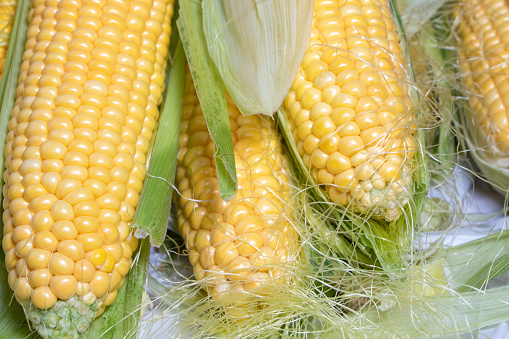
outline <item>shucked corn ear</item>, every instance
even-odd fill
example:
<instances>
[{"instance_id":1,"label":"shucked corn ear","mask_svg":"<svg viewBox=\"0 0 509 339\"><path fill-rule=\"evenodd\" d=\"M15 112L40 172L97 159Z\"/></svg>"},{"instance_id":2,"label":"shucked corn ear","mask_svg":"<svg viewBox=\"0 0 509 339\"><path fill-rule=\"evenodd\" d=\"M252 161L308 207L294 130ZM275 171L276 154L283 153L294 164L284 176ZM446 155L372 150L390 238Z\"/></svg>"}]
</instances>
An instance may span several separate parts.
<instances>
[{"instance_id":1,"label":"shucked corn ear","mask_svg":"<svg viewBox=\"0 0 509 339\"><path fill-rule=\"evenodd\" d=\"M500 152L504 153L505 159L498 159L503 167L509 168L509 78L508 74L509 48L506 35L509 11L509 5L506 1L480 0L459 1L458 22L457 30L459 41L458 51L461 69L465 86L468 92L470 105L473 109L473 120L476 124L470 128L480 127L484 135L484 143L476 146L483 147L487 144L492 145ZM485 151L493 153L488 146Z\"/></svg>"},{"instance_id":2,"label":"shucked corn ear","mask_svg":"<svg viewBox=\"0 0 509 339\"><path fill-rule=\"evenodd\" d=\"M0 3L0 77L2 76L3 72L8 48L11 34L14 17L16 10L17 0L5 0Z\"/></svg>"},{"instance_id":3,"label":"shucked corn ear","mask_svg":"<svg viewBox=\"0 0 509 339\"><path fill-rule=\"evenodd\" d=\"M15 101L5 150L6 162L3 208L4 235L2 244L6 255L5 263L9 273L8 280L16 298L23 306L28 317L43 337L76 337L87 329L89 323L114 301L132 262L131 256L138 243L132 233L131 224L145 175L146 152L158 118L158 106L162 99L173 9L173 0L34 0L29 15L29 24Z\"/></svg>"},{"instance_id":4,"label":"shucked corn ear","mask_svg":"<svg viewBox=\"0 0 509 339\"><path fill-rule=\"evenodd\" d=\"M405 60L391 9L386 0L315 0L310 42L300 68L284 103L284 107L299 152L317 183L322 184L332 200L340 205L349 206L355 211L370 213L376 217L382 217L389 221L396 219L401 213L402 207L408 203L411 195L412 160L416 149L411 99L409 92L408 76L403 66Z\"/></svg>"},{"instance_id":5,"label":"shucked corn ear","mask_svg":"<svg viewBox=\"0 0 509 339\"><path fill-rule=\"evenodd\" d=\"M221 199L214 161L215 145L208 133L207 126L189 73L186 81L176 179L176 184L179 194L175 196L179 228L185 240L195 277L212 297L231 296L235 293L236 297L228 298L240 302L244 291L261 293L261 289L283 281L285 272L295 258L297 235L292 222L286 163L277 133L268 118L256 115L246 117L241 114L229 96L227 97L229 118L234 145L238 190L237 196L228 202ZM234 307L228 304L230 310L236 309L235 316L245 315L242 311L242 306Z\"/></svg>"}]
</instances>

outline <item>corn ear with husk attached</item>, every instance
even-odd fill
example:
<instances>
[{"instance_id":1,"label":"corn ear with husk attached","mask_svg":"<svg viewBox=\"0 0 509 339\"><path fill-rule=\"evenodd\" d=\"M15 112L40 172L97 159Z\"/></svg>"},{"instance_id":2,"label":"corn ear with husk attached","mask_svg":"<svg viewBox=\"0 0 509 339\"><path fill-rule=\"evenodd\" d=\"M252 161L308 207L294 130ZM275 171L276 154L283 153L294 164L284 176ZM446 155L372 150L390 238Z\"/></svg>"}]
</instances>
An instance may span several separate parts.
<instances>
[{"instance_id":1,"label":"corn ear with husk attached","mask_svg":"<svg viewBox=\"0 0 509 339\"><path fill-rule=\"evenodd\" d=\"M85 245L76 245L81 240L82 241L91 236L90 233L78 235L78 241L69 238L70 232L62 238L62 234L57 232L52 236L49 234L51 231L35 230L34 233L38 233L33 237L29 237L29 240L24 242L28 245L16 247L16 252L14 252L20 259L16 261L23 264L26 259L26 265L16 265L21 268L12 274L12 250L9 247L12 247L12 241L9 240L9 237L3 239L4 249L9 249L6 257L2 253L2 261L5 261L10 272L8 282L15 289L15 295L20 302L22 302L31 324L44 337L52 338L52 337L71 336L83 335L92 320L97 317L97 321L94 321L88 334L89 337L98 337L102 335L111 335L125 337L134 333L138 323L139 313L145 273L148 260L149 247L146 241L139 251L135 252L137 241L131 234L129 244L114 243L115 232L102 232L107 228L106 224L102 223L101 229L96 234L95 238L98 239L97 235L102 238L106 238L102 244L106 250L100 248L95 250L90 250L90 246L86 253L83 253L84 248L80 249L85 258L82 261L95 262L97 269L105 272L95 274L90 284L80 280L76 276L74 278L69 275L80 274L80 270L75 267L74 273L66 274L54 271L58 268L62 268L66 265L71 263L71 260L76 260L76 254L79 256L80 246L85 247ZM113 107L107 106L104 108L106 99L102 100L100 94L108 95L108 91L97 93L97 89L104 85L99 84L102 75L107 78L104 68L108 70L108 63L104 59L111 59L111 51L106 48L113 47L113 50L116 48L114 44L112 45L111 34L118 32L111 26L120 25L121 28L123 24L127 26L126 39L136 39L136 33L148 45L158 49L158 55L156 56L154 51L153 60L147 63L147 55L150 57L150 53L154 49L140 46L138 53L143 53L138 64L142 68L138 72L134 72L134 77L139 77L138 82L134 81L136 88L141 90L147 96L144 101L140 93L136 93L136 89L131 98L136 98L142 100L137 103L143 105L144 102L147 105L147 112L159 114L157 107L160 104L164 93L163 91L165 80L166 65L167 66L168 45L170 40L171 17L173 14L173 2L171 1L144 4L140 7L133 3L128 10L141 10L137 17L131 17L132 20L128 23L118 20L118 14L123 14L123 9L117 5L112 5L104 8L103 21L104 27L97 26L97 20L95 24L84 20L77 20L80 26L86 26L86 28L81 27L75 31L76 36L91 34L92 38L97 40L87 42L86 39L78 40L71 43L72 46L77 47L77 44L94 47L92 54L96 57L90 59L84 58L85 61L89 60L92 71L87 73L90 78L95 76L97 79L88 79L89 81L84 86L84 94L81 97L82 103L88 103L89 111L97 111L97 106L103 107L103 112L106 117L109 108L111 111ZM56 21L61 28L64 23L70 25L68 28L75 24L63 14L71 12L71 17L73 10L64 6L72 5L72 2L61 3L57 5L60 7L52 6L54 2L48 1L46 4L44 2L37 2L29 13L30 5L29 1L21 1L16 19L16 25L12 31L17 33L13 36L12 42L18 46L25 44L27 27L25 23L28 15L29 18L35 17L35 20L29 24L37 25L37 22L40 22L41 11L44 12L43 16L55 15L56 11L57 20L53 20L53 23ZM18 73L21 66L22 76L20 77L22 85L27 74L27 65L29 65L31 55L30 51L23 54L24 57L29 58L22 63L23 48L9 48L8 61L13 66L10 68L4 79L2 79L2 96L7 99L2 101L2 126L16 125L16 115L13 122L9 125L9 115L4 112L11 112L14 97L9 84L18 83ZM36 271L34 267L30 267L33 263L33 255L30 257L31 249L46 251L47 248L39 249L37 244L46 244L46 247L51 243L56 246L54 254L52 254L49 261L49 276L48 279L51 279L51 275L54 274L57 277L45 285L34 287L30 285L30 287L23 285L27 279L24 275L19 277L19 279L14 281L13 278L25 272L23 270L26 269L25 273L29 276L28 283L31 284L36 278L41 278L39 275L30 273ZM136 167L142 172L137 175L145 175L145 169L137 166L143 166L146 160L146 153L138 152L140 147L145 149L147 152L149 145L148 140L154 132L155 120L158 117L152 118L152 121L147 122L146 120L141 123L144 132L145 142L143 144L138 142L131 155L133 156L133 162L136 162ZM88 290L87 285L93 284L93 280L107 278L108 271L111 272L112 265L115 265L112 276L106 280L112 282L108 288L111 288L111 291L107 292L108 296L101 297L97 295L95 298L84 298L82 292ZM128 82L126 78L122 78L121 72L128 72L131 75L130 70L122 67L122 61L130 60L129 51L133 50L132 41L124 41L120 50L127 53L123 55L124 59L120 56L118 62L116 70L119 74L113 74L113 81L117 92L114 93L121 94L123 86L119 83L125 80ZM2 318L1 335L3 337L22 321L13 321L9 316L6 319ZM87 67L86 63L78 65L72 63L78 63L76 59L83 56L79 48L71 48L72 51L68 53L69 61L74 61L67 64L69 67L74 66L80 68L80 66ZM99 138L109 136L114 138L117 131L113 126L114 124L111 120L108 126L114 130L110 133L106 131L109 129L102 124L98 132ZM121 276L115 276L117 265L114 263L122 261L118 267L120 270L122 265L122 272L127 273L127 270L130 265L130 260L134 260L132 273L129 274L123 280ZM57 209L57 205L65 205L64 201L71 196L66 195L67 198L61 200L57 199L48 213L54 213L54 219L58 213L63 213ZM143 30L135 32L132 26L141 23L141 16L146 16L149 22ZM26 44L32 48L35 39L33 35L39 33L35 26L28 30L29 39ZM62 100L57 100L55 114L62 113L67 110L71 114L70 107L64 105L62 107ZM43 74L48 74L40 78L46 80L40 84L51 87L47 81L55 80L55 82L59 82L53 78L57 77L49 71ZM9 209L4 213L4 222L6 222L4 230L8 232L12 228L12 220L9 219ZM6 152L10 157L7 160L8 171L13 172L12 170L15 168L9 165L17 155L12 155L9 147L6 148ZM18 96L21 96L20 93L26 96L33 92L34 87L30 87L30 90L24 91L27 86L17 88ZM78 214L78 205L84 203L83 198L87 196L87 192L81 189L81 203L75 201L74 213ZM134 194L133 190L127 197L135 207L139 197L139 193ZM123 210L129 214L129 223L138 221L134 216L134 209L129 211L126 210L127 205L124 204ZM73 89L79 92L79 88L73 84L66 83L67 87L63 86L59 90L64 91L65 89L72 91ZM5 303L7 313L15 317L15 314L24 314L14 310L12 307L7 307L9 303ZM131 181L130 185L131 187L126 190L129 192L130 189L141 190L142 179L138 183L139 185L133 185L135 183ZM110 105L120 104L119 97L111 96L108 102ZM80 285L75 295L70 295L70 292L74 290L72 283L75 280L79 281L77 284ZM61 29L58 33L61 38L71 36L70 32ZM66 56L65 53L49 55L54 58L52 60L58 64L59 57ZM10 196L5 194L4 188L4 207L9 208ZM98 37L92 33L94 31L90 27L98 28L101 34L107 37ZM39 39L47 38L49 33L53 32L47 29L42 32ZM71 165L70 156L64 156L63 160L64 166ZM43 297L47 299L43 300L41 305L41 293L29 293L42 288L44 289ZM43 43L37 45L39 49L39 58L46 45ZM73 75L81 80L84 76L76 73L79 73L80 70L75 69ZM84 120L74 119L75 126L79 123L86 123L91 120ZM90 225L93 227L93 214L87 215ZM58 136L58 133L50 133L48 139L52 140ZM50 98L52 93L51 88L45 87L46 93ZM143 87L142 79L151 83L151 86ZM106 309L106 306L115 300L118 300L115 305ZM51 162L55 163L55 161L46 159L54 159L46 156L45 160L48 165ZM118 172L119 169L110 171L112 176L120 174ZM29 73L35 73L39 68L31 67ZM132 140L125 135L120 138L121 141ZM33 163L32 159L24 165L21 161L21 168L30 165L28 163ZM115 198L110 196L110 202L113 201L114 204L109 206L114 209ZM97 153L100 150L99 141L95 143ZM98 205L98 202L89 201L84 204ZM112 222L115 219L115 212L109 211L110 217L113 216ZM46 147L41 153L54 152ZM157 9L150 11L146 5L157 7ZM95 160L99 160L91 154L90 164ZM136 121L130 118L124 120L130 120L127 124L132 124ZM81 272L84 275L91 273L88 269ZM103 212L99 218L104 222L105 215ZM49 225L50 228L56 232L57 226ZM100 264L96 260L101 260L105 256L105 262ZM4 298L4 292L7 293L6 289L2 289L2 301ZM45 5L50 5L50 9L43 11ZM84 107L77 108L80 113L84 112ZM101 309L97 301L104 301ZM8 140L10 139L12 144L12 132L9 134ZM58 65L52 65L58 73ZM44 165L42 170L45 173L48 171ZM70 225L68 229L72 234L73 228ZM51 24L52 20L46 20L46 24ZM155 67L155 70L147 72L151 67ZM22 175L29 173L21 169ZM37 204L34 202L29 207L35 207ZM134 111L141 111L132 106L131 107ZM94 171L93 168L89 170L91 176ZM128 235L123 233L121 235L122 239ZM55 296L59 299L55 303L53 300ZM76 220L76 225L84 226ZM67 74L69 79L73 77L64 72L64 76ZM79 178L74 177L76 185ZM96 92L90 86L95 85ZM62 171L62 176L69 172ZM72 213L72 209L70 210L67 208L67 212ZM60 260L59 266L54 263ZM99 119L104 123L104 117ZM9 178L9 172L4 175ZM72 248L66 245L76 245ZM15 103L19 105L21 99ZM28 301L26 291L29 292ZM21 250L24 250L29 253L23 253ZM69 181L70 177L63 179ZM31 217L29 212L26 217ZM128 228L127 233L132 233ZM113 238L108 238L109 233ZM39 269L39 271L44 271L44 268ZM90 290L97 288L100 285L90 289ZM88 6L88 10L94 10ZM77 176L79 171L73 174ZM50 236L46 240L44 236ZM122 324L113 328L114 325ZM107 165L108 161L102 163ZM114 280L120 282L118 285ZM113 13L106 13L111 10ZM98 201L105 201L98 198ZM58 284L65 284L59 287ZM65 95L69 96L71 94L67 93ZM85 180L88 184L90 180ZM68 187L72 192L72 187ZM38 225L34 222L34 227ZM77 262L74 266L79 266ZM16 86L13 87L16 92ZM45 139L41 141L44 144ZM72 141L69 144L72 147ZM138 154L137 160L135 154ZM125 223L128 220L124 218ZM2 275L2 281L5 277ZM102 311L105 314L101 316ZM78 159L75 157L74 162ZM70 266L67 267L69 272ZM154 63L150 66L150 62ZM34 140L38 138L30 138ZM103 160L108 160L103 157ZM12 184L8 181L7 184ZM65 257L66 254L70 257ZM31 133L37 135L38 133ZM40 235L38 232L42 231ZM130 245L127 247L123 245ZM15 107L14 111L17 112ZM140 126L136 127L137 130ZM14 226L17 227L15 222ZM63 19L64 22L60 22ZM32 60L34 62L38 60ZM44 66L44 64L38 66ZM97 173L101 171L95 171ZM10 297L12 299L12 293Z\"/></svg>"},{"instance_id":2,"label":"corn ear with husk attached","mask_svg":"<svg viewBox=\"0 0 509 339\"><path fill-rule=\"evenodd\" d=\"M463 84L462 93L469 99L463 103L460 121L464 134L464 143L475 162L484 174L490 184L503 195L507 195L509 184L509 99L508 93L509 85L508 67L509 51L504 39L505 29L509 6L505 1L460 1L456 3L454 16L455 32L457 39L457 50L459 74Z\"/></svg>"},{"instance_id":3,"label":"corn ear with husk attached","mask_svg":"<svg viewBox=\"0 0 509 339\"><path fill-rule=\"evenodd\" d=\"M228 306L226 310L237 318L249 317L249 311L261 310L255 295L275 293L277 285L288 284L288 272L295 263L298 253L297 234L294 228L293 212L288 181L288 164L272 121L266 117L257 115L245 116L241 114L231 98L227 96L229 118L234 144L237 176L239 183L237 195L228 202L220 198L218 182L215 169L214 153L215 145L208 133L205 121L191 77L188 72L186 79L176 182L178 193L174 195L177 212L177 223L186 245L195 277L212 298L221 300Z\"/></svg>"},{"instance_id":4,"label":"corn ear with husk attached","mask_svg":"<svg viewBox=\"0 0 509 339\"><path fill-rule=\"evenodd\" d=\"M180 317L199 314L206 319L191 317L183 321L188 327L184 330L172 329L177 336L188 331L196 336L269 336L268 332L286 336L318 336L324 333L332 337L344 336L359 337L375 334L382 336L394 335L407 336L455 334L506 319L508 315L495 312L507 308L507 289L496 290L481 294L474 292L463 293L459 298L455 294L443 296L452 288L443 291L449 279L447 268L452 264L459 277L455 283L465 284L471 274L479 274L477 278L486 281L490 278L489 266L494 258L498 258L496 274L500 272L501 268L507 261L505 256L507 232L502 239L492 238L487 247L482 240L469 247L464 247L457 253L453 247L444 256L452 262L445 262L443 255L427 267L423 265L415 270L415 277L420 280L423 275L425 283L406 281L404 285L397 279L386 279L382 281L392 288L384 295L378 295L377 304L369 312L349 313L347 307L320 308L320 302L330 306L326 301L336 300L348 292L343 285L330 284L331 280L316 282L323 283L318 290L309 285L304 298L289 298L287 306L294 302L295 313L288 315L278 311L267 302L265 311L274 316L266 322L257 322L254 327L245 327L222 317L218 320L216 309L211 310L205 296L198 294L194 281L186 282L191 286L187 291L182 285L170 289L165 298L172 309ZM407 254L411 229L422 204L427 187L427 181L422 153L419 148L415 158L418 170L413 171L412 186L414 190L409 204L403 210L407 218L401 217L390 223L379 219L369 219L351 212L334 211L334 217L341 221L341 228L351 228L347 237L358 248L365 247L367 253L379 260L386 271L369 270L370 279L378 273L385 278L385 274L408 278L407 273L412 274L412 270L395 272L392 268L401 263L401 256ZM279 117L288 142L291 155L302 170L302 180L309 182L313 180L299 156L297 146L292 140L291 129L285 118ZM328 201L324 191L311 188L316 199L307 205L314 217L319 218L328 214L312 213L317 201ZM184 235L190 243L196 244L198 232L206 235L203 229L193 230L184 221L182 228L188 231ZM464 255L473 252L479 246L491 253L483 257ZM329 258L322 257L324 266L316 265L327 273L333 270ZM478 259L470 270L462 270L467 259ZM488 319L480 316L480 310L487 306ZM438 281L438 289L427 289L428 285ZM317 274L301 279L321 280ZM343 277L348 273L336 275L336 284ZM193 305L186 302L190 299L194 300L202 298ZM196 209L197 205L189 204L188 211ZM192 180L183 180L182 189ZM181 298L189 290L189 299ZM416 140L421 141L420 133L416 132ZM180 214L185 213L185 203ZM486 304L483 298L487 296L489 300ZM193 250L193 262L197 255ZM199 212L191 217L200 217ZM389 247L387 243L393 243L394 247ZM202 171L211 173L208 168ZM231 250L222 253L231 254ZM197 270L198 275L204 271Z\"/></svg>"},{"instance_id":5,"label":"corn ear with husk attached","mask_svg":"<svg viewBox=\"0 0 509 339\"><path fill-rule=\"evenodd\" d=\"M421 118L413 103L418 99L412 84L412 70L408 62L405 40L398 12L393 1L375 1L359 5L333 1L315 1L312 31L307 51L288 95L278 113L280 124L294 160L303 174L305 183L311 188L318 200L336 203L334 210L329 203L323 206L329 214L333 211L336 220L341 220L343 229L360 229L350 237L375 252L383 267L401 264L401 255L409 245L408 239L423 202L428 183L426 164L422 150L423 136L417 128Z\"/></svg>"}]
</instances>

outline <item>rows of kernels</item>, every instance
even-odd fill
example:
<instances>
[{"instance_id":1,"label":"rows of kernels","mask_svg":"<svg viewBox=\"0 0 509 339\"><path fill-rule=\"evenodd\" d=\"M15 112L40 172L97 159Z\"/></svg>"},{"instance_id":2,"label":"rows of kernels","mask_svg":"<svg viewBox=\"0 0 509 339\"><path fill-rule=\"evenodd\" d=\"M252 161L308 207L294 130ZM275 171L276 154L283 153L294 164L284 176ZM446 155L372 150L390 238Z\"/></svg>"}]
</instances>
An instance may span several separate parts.
<instances>
[{"instance_id":1,"label":"rows of kernels","mask_svg":"<svg viewBox=\"0 0 509 339\"><path fill-rule=\"evenodd\" d=\"M371 190L386 190L391 200L398 200L397 193L392 188L407 192L409 182L406 173L406 159L414 157L415 143L412 134L409 88L403 64L405 60L399 42L398 32L388 2L378 0L362 1L315 0L313 21L309 45L290 91L284 102L285 109L299 153L319 184L323 184L333 200L342 205L351 205L355 210L364 211L376 206L380 202L371 196ZM391 219L398 214L399 206L393 211L384 216Z\"/></svg>"},{"instance_id":2,"label":"rows of kernels","mask_svg":"<svg viewBox=\"0 0 509 339\"><path fill-rule=\"evenodd\" d=\"M11 1L2 1L0 4L0 77L2 76L3 72L8 48L16 9L17 1Z\"/></svg>"},{"instance_id":3,"label":"rows of kernels","mask_svg":"<svg viewBox=\"0 0 509 339\"><path fill-rule=\"evenodd\" d=\"M228 97L228 110L234 145L238 190L237 196L228 203L221 199L215 167L214 144L208 133L207 126L192 82L188 74L183 108L176 183L179 194L175 196L179 227L184 237L196 278L211 296L230 291L245 291L277 283L294 258L297 237L291 221L288 190L284 156L275 131L269 120L258 116L243 117Z\"/></svg>"},{"instance_id":4,"label":"rows of kernels","mask_svg":"<svg viewBox=\"0 0 509 339\"><path fill-rule=\"evenodd\" d=\"M131 223L143 180L146 147L139 147L143 125L148 144L157 120L157 106L161 100L170 30L170 23L173 12L172 1L121 1L35 0L29 15L30 22L17 91L17 97L7 139L4 196L4 248L10 284L18 300L30 300L36 307L44 309L53 306L58 299L68 299L76 294L91 304L99 298L104 306L112 303L132 262L131 256L138 242L131 234ZM146 112L153 112L152 122L144 125Z\"/></svg>"},{"instance_id":5,"label":"rows of kernels","mask_svg":"<svg viewBox=\"0 0 509 339\"><path fill-rule=\"evenodd\" d=\"M503 1L486 0L482 1L461 1L462 9L458 23L458 32L460 40L459 52L461 61L460 65L465 75L464 82L470 94L469 99L474 112L476 121L480 124L490 143L497 146L499 150L505 153L509 153L509 78L505 75L508 71L507 61L509 56L509 45L504 37L507 33L506 23L509 12L509 5Z\"/></svg>"},{"instance_id":6,"label":"rows of kernels","mask_svg":"<svg viewBox=\"0 0 509 339\"><path fill-rule=\"evenodd\" d=\"M134 140L134 150L130 144L125 151L134 154L134 162L130 170L125 200L122 204L122 220L129 223L134 216L134 209L137 204L142 183L145 177L145 164L149 143L159 116L159 112L157 108L161 103L167 63L168 49L171 31L171 18L173 14L173 1L165 1L155 0L146 25L152 29L144 31L141 35L140 61L147 65L153 64L153 68L142 67L137 72L137 80L132 84L136 92L131 98L132 105L129 109L130 113L128 123L124 127L122 136L124 140ZM139 101L147 92L149 96L140 103ZM159 19L164 17L164 21L160 22ZM135 108L142 108L140 111Z\"/></svg>"}]
</instances>

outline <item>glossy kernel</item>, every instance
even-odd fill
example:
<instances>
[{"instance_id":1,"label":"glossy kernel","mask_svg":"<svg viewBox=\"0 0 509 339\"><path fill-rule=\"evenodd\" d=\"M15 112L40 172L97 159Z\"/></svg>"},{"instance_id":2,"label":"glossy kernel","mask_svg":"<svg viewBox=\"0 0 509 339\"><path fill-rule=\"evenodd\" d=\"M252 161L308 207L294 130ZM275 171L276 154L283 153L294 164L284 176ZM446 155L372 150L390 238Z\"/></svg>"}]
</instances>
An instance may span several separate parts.
<instances>
[{"instance_id":1,"label":"glossy kernel","mask_svg":"<svg viewBox=\"0 0 509 339\"><path fill-rule=\"evenodd\" d=\"M77 279L72 275L59 275L52 278L50 283L50 287L53 292L58 299L66 300L70 298L76 294L77 290Z\"/></svg>"},{"instance_id":2,"label":"glossy kernel","mask_svg":"<svg viewBox=\"0 0 509 339\"><path fill-rule=\"evenodd\" d=\"M53 253L49 261L49 271L53 274L63 275L67 274L72 274L74 270L74 261L68 257L60 253Z\"/></svg>"}]
</instances>

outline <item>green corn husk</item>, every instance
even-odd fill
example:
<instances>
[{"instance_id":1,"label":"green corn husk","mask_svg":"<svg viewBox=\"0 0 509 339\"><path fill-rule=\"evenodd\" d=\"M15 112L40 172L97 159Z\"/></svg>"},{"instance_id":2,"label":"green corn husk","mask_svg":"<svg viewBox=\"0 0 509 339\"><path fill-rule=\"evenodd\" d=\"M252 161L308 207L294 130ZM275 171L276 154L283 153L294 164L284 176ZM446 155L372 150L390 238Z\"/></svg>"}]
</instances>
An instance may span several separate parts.
<instances>
[{"instance_id":1,"label":"green corn husk","mask_svg":"<svg viewBox=\"0 0 509 339\"><path fill-rule=\"evenodd\" d=\"M454 66L453 61L453 53L450 47L452 42L451 29L450 24L444 9L445 0L424 1L420 0L399 0L398 3L402 11L401 17L407 33L409 47L415 74L415 80L419 85L419 89L421 96L421 105L428 112L423 118L423 124L426 128L423 132L426 143L426 150L429 155L429 170L431 178L436 184L445 184L454 176L454 171L460 158L458 150L457 132L454 127L455 113L456 115L454 80L450 73Z\"/></svg>"},{"instance_id":2,"label":"green corn husk","mask_svg":"<svg viewBox=\"0 0 509 339\"><path fill-rule=\"evenodd\" d=\"M452 273L454 284L456 285L459 292L464 292L481 289L492 279L509 269L509 232L505 231L476 241L474 241L445 250L448 265Z\"/></svg>"},{"instance_id":3,"label":"green corn husk","mask_svg":"<svg viewBox=\"0 0 509 339\"><path fill-rule=\"evenodd\" d=\"M202 21L201 1L184 1L180 6L178 27L199 100L206 120L210 135L216 146L216 169L219 183L221 198L227 201L233 198L237 191L237 182L234 153L226 102L226 96L222 80L207 51Z\"/></svg>"},{"instance_id":4,"label":"green corn husk","mask_svg":"<svg viewBox=\"0 0 509 339\"><path fill-rule=\"evenodd\" d=\"M500 160L507 158L507 154L502 153L494 146L488 142L486 135L482 130L474 117L475 113L468 105L468 103L463 103L460 107L461 115L457 121L458 129L463 137L461 141L463 149L467 150L470 155L486 180L491 186L496 191L504 197L508 195L509 181L509 168L505 165L500 164Z\"/></svg>"},{"instance_id":5,"label":"green corn husk","mask_svg":"<svg viewBox=\"0 0 509 339\"><path fill-rule=\"evenodd\" d=\"M272 115L282 103L289 89L303 57L307 43L306 37L310 34L313 0L279 0L265 1L243 0L210 0L202 2L203 14L203 30L205 34L209 54L216 66L230 95L243 115L258 114Z\"/></svg>"},{"instance_id":6,"label":"green corn husk","mask_svg":"<svg viewBox=\"0 0 509 339\"><path fill-rule=\"evenodd\" d=\"M153 139L153 147L150 155L146 177L136 212L133 226L138 228L134 236L141 237L150 236L150 241L153 246L159 247L163 242L166 234L166 230L171 208L171 200L173 192L173 184L176 168L176 163L172 154L178 153L178 147L180 123L180 117L182 108L184 75L183 66L185 59L182 45L176 49L174 63L171 70L168 86L172 90L167 92L161 114L161 118L156 135ZM178 35L174 34L171 39L178 40Z\"/></svg>"},{"instance_id":7,"label":"green corn husk","mask_svg":"<svg viewBox=\"0 0 509 339\"><path fill-rule=\"evenodd\" d=\"M432 98L429 103L431 112L437 112L434 117L437 122L434 128L430 130L426 133L427 139L427 145L431 145L432 161L437 162L437 167L453 170L457 161L457 154L455 132L452 125L455 113L452 95L453 87L450 82L448 71L453 66L450 65L451 53L449 50L442 48L444 39L446 39L447 27L443 27L438 24L444 21L439 18L432 18L433 22L426 25L417 37L419 44L423 46L414 53L420 53L426 59L425 63L429 66L427 76L421 79L421 83L431 85L428 93ZM450 172L445 175L453 174Z\"/></svg>"}]
</instances>

